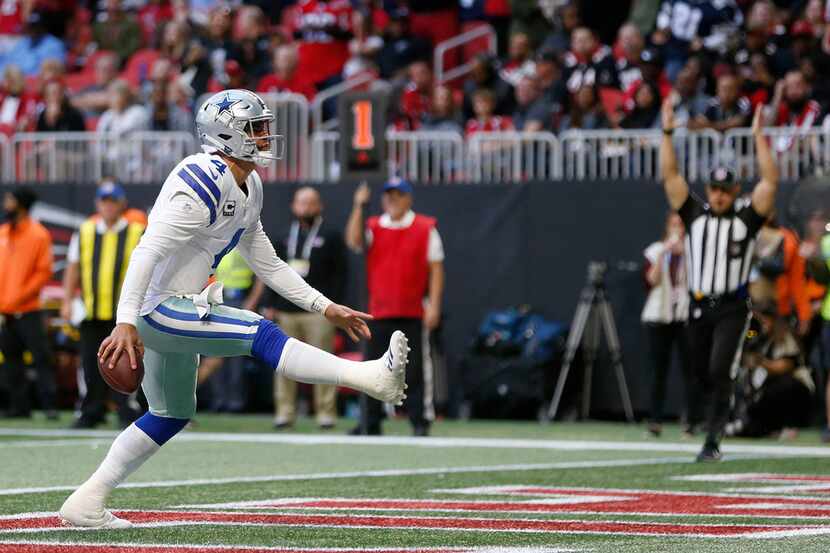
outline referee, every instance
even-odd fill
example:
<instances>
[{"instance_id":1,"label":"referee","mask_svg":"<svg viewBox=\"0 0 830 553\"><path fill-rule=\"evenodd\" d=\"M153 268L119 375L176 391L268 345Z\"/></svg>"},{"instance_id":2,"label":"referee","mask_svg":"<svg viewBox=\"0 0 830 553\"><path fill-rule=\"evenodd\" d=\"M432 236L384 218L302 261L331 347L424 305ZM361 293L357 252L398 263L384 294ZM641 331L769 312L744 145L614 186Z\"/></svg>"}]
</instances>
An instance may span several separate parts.
<instances>
[{"instance_id":1,"label":"referee","mask_svg":"<svg viewBox=\"0 0 830 553\"><path fill-rule=\"evenodd\" d=\"M679 213L687 230L687 266L690 297L690 307L688 328L692 367L706 395L707 423L706 441L697 457L697 461L718 461L721 457L719 445L730 410L734 372L750 317L747 283L757 234L765 220L773 210L778 181L778 172L761 129L762 105L756 109L752 129L762 178L752 192L751 199L738 197L740 186L732 172L724 168L714 169L706 188L707 204L690 194L685 178L679 174L672 142L674 126L673 104L671 96L662 105L663 136L660 148L660 160L666 194L671 208Z\"/></svg>"}]
</instances>

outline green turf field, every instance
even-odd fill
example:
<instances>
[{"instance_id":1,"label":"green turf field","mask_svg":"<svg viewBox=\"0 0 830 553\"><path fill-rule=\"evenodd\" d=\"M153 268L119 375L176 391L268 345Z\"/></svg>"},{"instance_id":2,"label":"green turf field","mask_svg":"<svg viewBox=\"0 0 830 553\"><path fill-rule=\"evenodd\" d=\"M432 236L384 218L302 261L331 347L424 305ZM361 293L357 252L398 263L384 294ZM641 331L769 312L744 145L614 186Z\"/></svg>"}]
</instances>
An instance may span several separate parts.
<instances>
[{"instance_id":1,"label":"green turf field","mask_svg":"<svg viewBox=\"0 0 830 553\"><path fill-rule=\"evenodd\" d=\"M646 439L642 426L595 423L553 424L486 422L444 422L436 424L431 439L411 439L404 421L390 421L384 438L345 437L346 423L334 432L320 433L309 423L301 424L291 433L274 433L268 417L199 415L196 426L171 441L114 494L110 507L138 525L128 531L82 531L61 529L54 514L67 494L97 466L114 435L114 429L68 433L69 414L60 421L0 421L0 553L44 551L121 552L191 551L340 550L425 551L492 551L494 546L529 551L659 552L667 551L830 552L830 446L820 445L817 432L803 432L795 442L729 440L724 463L702 465L691 462L700 443L681 440L678 429L670 427L661 439Z\"/></svg>"}]
</instances>

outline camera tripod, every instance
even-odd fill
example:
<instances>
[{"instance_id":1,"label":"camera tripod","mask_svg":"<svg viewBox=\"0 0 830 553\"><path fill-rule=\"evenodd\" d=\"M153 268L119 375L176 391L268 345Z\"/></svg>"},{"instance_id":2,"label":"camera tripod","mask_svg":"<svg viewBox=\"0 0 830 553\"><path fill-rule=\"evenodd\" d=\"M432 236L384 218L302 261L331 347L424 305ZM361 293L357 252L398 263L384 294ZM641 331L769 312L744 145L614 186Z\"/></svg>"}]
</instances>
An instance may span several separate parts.
<instances>
[{"instance_id":1,"label":"camera tripod","mask_svg":"<svg viewBox=\"0 0 830 553\"><path fill-rule=\"evenodd\" d=\"M605 278L607 264L599 262L590 262L588 268L588 277L586 285L583 289L568 336L565 355L553 398L547 414L547 420L553 420L556 416L570 368L578 350L582 345L584 365L584 381L582 393L582 403L581 418L588 418L590 406L593 365L598 353L601 335L604 330L626 417L629 422L634 422L633 411L623 369L621 347L611 307L606 294Z\"/></svg>"}]
</instances>

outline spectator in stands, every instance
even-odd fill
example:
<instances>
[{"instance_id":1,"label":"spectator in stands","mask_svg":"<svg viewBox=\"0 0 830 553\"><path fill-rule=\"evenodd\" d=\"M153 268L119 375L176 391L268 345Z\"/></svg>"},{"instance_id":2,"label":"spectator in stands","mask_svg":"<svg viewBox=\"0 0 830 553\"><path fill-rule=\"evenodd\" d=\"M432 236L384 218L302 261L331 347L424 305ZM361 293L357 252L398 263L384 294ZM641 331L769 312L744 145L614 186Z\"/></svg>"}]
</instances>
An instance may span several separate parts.
<instances>
[{"instance_id":1,"label":"spectator in stands","mask_svg":"<svg viewBox=\"0 0 830 553\"><path fill-rule=\"evenodd\" d=\"M145 45L151 45L156 43L156 38L157 32L165 23L173 18L174 13L170 3L166 0L147 0L144 6L139 9L137 15L137 20L140 26L142 34L142 43Z\"/></svg>"},{"instance_id":2,"label":"spectator in stands","mask_svg":"<svg viewBox=\"0 0 830 553\"><path fill-rule=\"evenodd\" d=\"M761 322L760 345L758 351L744 352L743 364L749 370L752 393L746 416L727 425L726 434L747 437L762 437L781 431L781 438L793 439L797 432L796 428L806 426L809 422L815 385L806 367L798 339L793 333L786 318L779 317L774 303L761 306L755 313Z\"/></svg>"},{"instance_id":3,"label":"spectator in stands","mask_svg":"<svg viewBox=\"0 0 830 553\"><path fill-rule=\"evenodd\" d=\"M251 79L256 82L268 72L271 61L271 51L269 41L264 23L264 16L261 9L255 6L243 6L239 11L237 18L237 33L228 58L237 61Z\"/></svg>"},{"instance_id":4,"label":"spectator in stands","mask_svg":"<svg viewBox=\"0 0 830 553\"><path fill-rule=\"evenodd\" d=\"M551 49L542 49L537 52L535 64L535 73L545 102L549 104L554 114L559 114L567 100L567 89L562 77L562 65L560 60L555 51Z\"/></svg>"},{"instance_id":5,"label":"spectator in stands","mask_svg":"<svg viewBox=\"0 0 830 553\"><path fill-rule=\"evenodd\" d=\"M572 94L585 85L601 87L609 87L618 88L617 73L611 50L606 46L599 43L591 30L585 27L579 27L572 32L571 49L565 56L565 72L563 77L566 81L568 90Z\"/></svg>"},{"instance_id":6,"label":"spectator in stands","mask_svg":"<svg viewBox=\"0 0 830 553\"><path fill-rule=\"evenodd\" d=\"M403 129L412 130L418 130L424 117L429 112L434 83L431 65L424 61L416 61L409 65L409 82L402 93L399 105L399 121L398 126Z\"/></svg>"},{"instance_id":7,"label":"spectator in stands","mask_svg":"<svg viewBox=\"0 0 830 553\"><path fill-rule=\"evenodd\" d=\"M774 126L794 126L803 131L808 130L818 119L821 113L820 105L816 101L811 99L811 87L800 70L794 70L787 73L784 78L776 84L775 93L768 112ZM788 149L791 143L791 139L784 149ZM776 144L777 150L782 151L778 146L782 144Z\"/></svg>"},{"instance_id":8,"label":"spectator in stands","mask_svg":"<svg viewBox=\"0 0 830 553\"><path fill-rule=\"evenodd\" d=\"M118 74L116 54L108 53L96 58L94 73L94 83L80 91L71 98L71 103L83 113L86 118L98 118L109 107L110 101L108 90L110 85L116 78Z\"/></svg>"},{"instance_id":9,"label":"spectator in stands","mask_svg":"<svg viewBox=\"0 0 830 553\"><path fill-rule=\"evenodd\" d=\"M709 104L710 98L702 92L700 83L695 69L691 67L685 67L677 76L673 93L674 97L674 101L675 123L676 127L687 127L689 123L694 121L697 116L704 114Z\"/></svg>"},{"instance_id":10,"label":"spectator in stands","mask_svg":"<svg viewBox=\"0 0 830 553\"><path fill-rule=\"evenodd\" d=\"M667 74L670 80L674 82L691 54L699 52L711 52L722 53L726 50L729 40L743 22L743 15L734 0L699 0L692 6L685 0L663 0L656 24L657 29L652 35L652 42L664 48Z\"/></svg>"},{"instance_id":11,"label":"spectator in stands","mask_svg":"<svg viewBox=\"0 0 830 553\"><path fill-rule=\"evenodd\" d=\"M297 20L295 24L300 41L299 50L300 64L304 72L308 71L308 79L315 84L339 76L349 56L348 43L352 36L352 17L353 9L348 0L302 0L297 7Z\"/></svg>"},{"instance_id":12,"label":"spectator in stands","mask_svg":"<svg viewBox=\"0 0 830 553\"><path fill-rule=\"evenodd\" d=\"M281 46L275 49L273 59L273 72L263 77L255 89L259 92L293 92L304 95L308 100L312 99L316 93L314 85L305 78L302 72L297 70L299 61L297 45L292 44Z\"/></svg>"},{"instance_id":13,"label":"spectator in stands","mask_svg":"<svg viewBox=\"0 0 830 553\"><path fill-rule=\"evenodd\" d=\"M409 15L408 10L400 8L390 12L390 19L385 30L383 46L378 53L376 57L381 76L385 79L396 80L402 77L405 70L412 63L417 60L427 60L431 58L431 49L428 41L411 33L409 26Z\"/></svg>"},{"instance_id":14,"label":"spectator in stands","mask_svg":"<svg viewBox=\"0 0 830 553\"><path fill-rule=\"evenodd\" d=\"M526 36L530 41L533 46L541 46L552 26L551 21L546 17L542 7L543 3L536 0L510 0L511 16L511 23L510 32L511 36L520 33Z\"/></svg>"},{"instance_id":15,"label":"spectator in stands","mask_svg":"<svg viewBox=\"0 0 830 553\"><path fill-rule=\"evenodd\" d=\"M633 99L634 106L620 121L619 126L624 129L640 129L657 128L660 123L660 113L661 99L660 92L656 84L651 81L644 80L636 84Z\"/></svg>"},{"instance_id":16,"label":"spectator in stands","mask_svg":"<svg viewBox=\"0 0 830 553\"><path fill-rule=\"evenodd\" d=\"M637 27L632 23L625 23L619 30L617 37L617 45L615 49L617 80L621 90L625 91L638 80L642 79L641 67L641 56L644 50L645 44L644 38Z\"/></svg>"},{"instance_id":17,"label":"spectator in stands","mask_svg":"<svg viewBox=\"0 0 830 553\"><path fill-rule=\"evenodd\" d=\"M64 65L59 59L50 58L43 61L40 74L38 78L39 84L42 85L56 79L62 79L65 74L65 69Z\"/></svg>"},{"instance_id":18,"label":"spectator in stands","mask_svg":"<svg viewBox=\"0 0 830 553\"><path fill-rule=\"evenodd\" d=\"M648 293L641 317L648 335L648 352L652 371L651 394L651 404L648 427L648 432L657 437L661 436L667 383L666 378L670 371L674 348L678 351L685 388L685 432L691 434L695 425L701 420L698 386L691 369L686 331L686 322L688 318L689 302L684 241L685 233L683 222L678 214L672 213L667 217L662 240L653 243L644 251L645 263L645 277Z\"/></svg>"},{"instance_id":19,"label":"spectator in stands","mask_svg":"<svg viewBox=\"0 0 830 553\"><path fill-rule=\"evenodd\" d=\"M5 319L0 334L0 348L3 354L10 406L4 416L27 418L31 417L30 394L30 382L24 366L23 353L28 350L32 356L32 367L37 373L37 384L40 407L51 421L59 418L55 409L55 379L49 342L46 335L46 325L41 308L40 297L42 290L52 276L52 240L47 229L28 215L38 196L30 188L20 187L4 194L3 205L5 222L0 227L0 288L0 315Z\"/></svg>"},{"instance_id":20,"label":"spectator in stands","mask_svg":"<svg viewBox=\"0 0 830 553\"><path fill-rule=\"evenodd\" d=\"M113 51L117 54L119 66L123 66L128 58L142 46L142 33L137 19L134 14L127 12L123 9L121 0L106 0L106 10L100 13L93 26L93 36L99 50Z\"/></svg>"},{"instance_id":21,"label":"spectator in stands","mask_svg":"<svg viewBox=\"0 0 830 553\"><path fill-rule=\"evenodd\" d=\"M744 66L751 63L754 55L762 56L771 75L775 78L779 78L795 67L795 63L790 52L774 41L773 27L767 25L763 20L755 22L749 20L742 42L732 58L735 65ZM762 1L754 5L756 6L765 5Z\"/></svg>"},{"instance_id":22,"label":"spectator in stands","mask_svg":"<svg viewBox=\"0 0 830 553\"><path fill-rule=\"evenodd\" d=\"M747 58L747 62L742 64L736 64L738 73L742 80L742 93L748 97L753 108L759 104L765 104L769 102L772 97L776 80L770 69L768 57L761 53L754 53Z\"/></svg>"},{"instance_id":23,"label":"spectator in stands","mask_svg":"<svg viewBox=\"0 0 830 553\"><path fill-rule=\"evenodd\" d=\"M80 111L71 105L62 80L55 79L46 83L44 87L44 102L37 120L36 131L41 132L53 132L82 131L86 130L83 116Z\"/></svg>"},{"instance_id":24,"label":"spectator in stands","mask_svg":"<svg viewBox=\"0 0 830 553\"><path fill-rule=\"evenodd\" d=\"M166 78L153 79L153 82L148 104L149 114L149 130L160 131L176 131L194 133L195 125L191 112L179 106L172 98L173 94L171 88L177 84Z\"/></svg>"},{"instance_id":25,"label":"spectator in stands","mask_svg":"<svg viewBox=\"0 0 830 553\"><path fill-rule=\"evenodd\" d=\"M529 37L524 33L518 32L511 35L508 51L508 55L503 63L499 74L503 80L512 86L516 86L524 76L535 73L535 65L533 61L531 44Z\"/></svg>"},{"instance_id":26,"label":"spectator in stands","mask_svg":"<svg viewBox=\"0 0 830 553\"><path fill-rule=\"evenodd\" d=\"M704 113L697 115L689 124L689 129L711 128L721 133L733 128L746 127L751 120L752 110L749 100L740 95L740 88L738 80L735 75L727 73L719 77L717 81L717 92L716 97L711 99Z\"/></svg>"},{"instance_id":27,"label":"spectator in stands","mask_svg":"<svg viewBox=\"0 0 830 553\"><path fill-rule=\"evenodd\" d=\"M571 38L575 30L582 25L581 19L578 6L575 2L569 2L560 8L553 20L553 24L554 30L547 35L542 44L542 48L550 49L561 54L567 53L571 46ZM537 21L542 24L542 19ZM525 3L533 3L525 0Z\"/></svg>"},{"instance_id":28,"label":"spectator in stands","mask_svg":"<svg viewBox=\"0 0 830 553\"><path fill-rule=\"evenodd\" d=\"M52 58L65 62L66 50L62 41L54 36L47 33L43 20L43 13L34 10L28 17L24 30L24 36L7 52L0 57L0 70L11 64L17 65L22 71L25 76L37 76L44 60Z\"/></svg>"},{"instance_id":29,"label":"spectator in stands","mask_svg":"<svg viewBox=\"0 0 830 553\"><path fill-rule=\"evenodd\" d=\"M220 82L225 82L224 65L232 48L232 11L229 6L222 4L213 9L210 13L209 22L206 28L206 33L201 40L208 53L208 58L213 77Z\"/></svg>"},{"instance_id":30,"label":"spectator in stands","mask_svg":"<svg viewBox=\"0 0 830 553\"><path fill-rule=\"evenodd\" d=\"M383 46L384 42L382 37L373 32L371 16L363 11L358 10L353 13L352 20L352 26L354 33L354 37L348 42L349 53L352 59L357 58L366 58L374 61L376 56Z\"/></svg>"},{"instance_id":31,"label":"spectator in stands","mask_svg":"<svg viewBox=\"0 0 830 553\"><path fill-rule=\"evenodd\" d=\"M438 85L434 89L429 113L424 117L421 128L425 130L462 132L462 126L460 114L455 103L452 89L444 85Z\"/></svg>"},{"instance_id":32,"label":"spectator in stands","mask_svg":"<svg viewBox=\"0 0 830 553\"><path fill-rule=\"evenodd\" d=\"M27 90L24 77L20 69L14 65L7 65L4 69L2 87L0 94L0 132L10 134L32 130L37 118L37 111L41 98L33 91Z\"/></svg>"},{"instance_id":33,"label":"spectator in stands","mask_svg":"<svg viewBox=\"0 0 830 553\"><path fill-rule=\"evenodd\" d=\"M474 118L468 120L465 127L465 133L467 137L479 132L509 131L514 129L511 118L495 115L496 99L495 95L491 89L479 89L473 94L472 99Z\"/></svg>"},{"instance_id":34,"label":"spectator in stands","mask_svg":"<svg viewBox=\"0 0 830 553\"><path fill-rule=\"evenodd\" d=\"M119 175L140 169L142 159L134 155L134 148L127 142L120 141L128 137L131 133L148 130L150 126L149 114L145 106L133 103L133 94L128 85L125 81L118 79L110 85L109 90L111 101L110 108L100 117L96 131L99 133L119 140L105 141L104 155L112 172Z\"/></svg>"},{"instance_id":35,"label":"spectator in stands","mask_svg":"<svg viewBox=\"0 0 830 553\"><path fill-rule=\"evenodd\" d=\"M162 34L162 39L159 50L162 58L166 58L173 64L174 68L180 76L179 83L191 88L193 97L198 97L207 91L208 81L211 75L211 68L207 58L207 50L199 41L191 37L191 28L188 23L174 20L167 23Z\"/></svg>"},{"instance_id":36,"label":"spectator in stands","mask_svg":"<svg viewBox=\"0 0 830 553\"><path fill-rule=\"evenodd\" d=\"M494 94L496 103L494 112L502 115L511 113L515 104L512 87L501 78L495 67L495 59L484 53L478 55L473 59L469 76L463 83L464 101L462 108L465 119L474 118L473 101L473 94L480 89L487 88Z\"/></svg>"},{"instance_id":37,"label":"spectator in stands","mask_svg":"<svg viewBox=\"0 0 830 553\"><path fill-rule=\"evenodd\" d=\"M551 129L553 115L551 111L551 106L546 103L542 97L538 81L535 75L527 75L520 80L515 89L516 107L512 114L512 119L515 129L519 131L534 132Z\"/></svg>"},{"instance_id":38,"label":"spectator in stands","mask_svg":"<svg viewBox=\"0 0 830 553\"><path fill-rule=\"evenodd\" d=\"M31 2L24 2L16 1L3 6L5 8L0 11L0 55L12 49L16 43L20 40L24 22L28 19L30 13L33 6Z\"/></svg>"},{"instance_id":39,"label":"spectator in stands","mask_svg":"<svg viewBox=\"0 0 830 553\"><path fill-rule=\"evenodd\" d=\"M574 94L570 104L570 109L562 118L559 125L558 132L563 132L573 129L593 130L600 129L604 129L609 127L609 123L602 106L598 99L596 90L593 86L585 85Z\"/></svg>"}]
</instances>

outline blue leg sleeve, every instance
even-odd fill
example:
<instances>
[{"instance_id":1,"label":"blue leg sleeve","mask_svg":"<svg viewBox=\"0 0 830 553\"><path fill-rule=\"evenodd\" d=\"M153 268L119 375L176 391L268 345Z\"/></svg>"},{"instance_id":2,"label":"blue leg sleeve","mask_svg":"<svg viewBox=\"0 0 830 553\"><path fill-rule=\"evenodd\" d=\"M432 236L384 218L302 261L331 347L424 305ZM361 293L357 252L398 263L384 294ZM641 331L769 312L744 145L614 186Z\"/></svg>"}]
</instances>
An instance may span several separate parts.
<instances>
[{"instance_id":1,"label":"blue leg sleeve","mask_svg":"<svg viewBox=\"0 0 830 553\"><path fill-rule=\"evenodd\" d=\"M133 423L151 438L155 442L161 446L183 429L189 419L185 419L164 417L160 417L148 412Z\"/></svg>"},{"instance_id":2,"label":"blue leg sleeve","mask_svg":"<svg viewBox=\"0 0 830 553\"><path fill-rule=\"evenodd\" d=\"M251 349L251 355L255 358L265 363L273 369L277 368L285 345L289 337L274 323L266 319L262 319L258 325L258 329L254 337Z\"/></svg>"}]
</instances>

